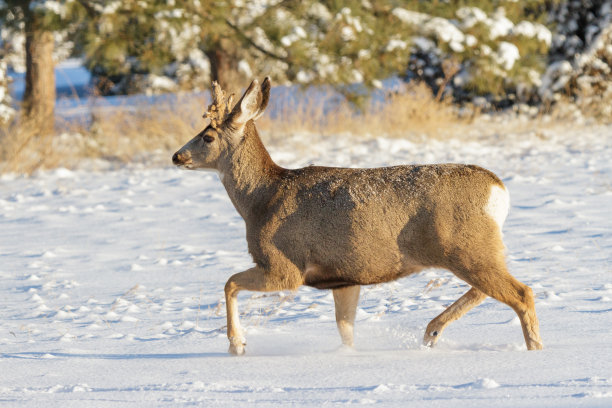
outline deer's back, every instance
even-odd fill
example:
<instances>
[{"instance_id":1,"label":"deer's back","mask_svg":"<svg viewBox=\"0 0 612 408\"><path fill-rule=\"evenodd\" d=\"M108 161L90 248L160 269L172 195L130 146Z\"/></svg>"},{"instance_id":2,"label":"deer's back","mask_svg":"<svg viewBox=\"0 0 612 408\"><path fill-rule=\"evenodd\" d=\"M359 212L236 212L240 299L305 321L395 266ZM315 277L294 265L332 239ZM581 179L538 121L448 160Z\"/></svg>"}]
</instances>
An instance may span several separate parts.
<instances>
[{"instance_id":1,"label":"deer's back","mask_svg":"<svg viewBox=\"0 0 612 408\"><path fill-rule=\"evenodd\" d=\"M494 228L494 223L485 210L493 186L503 187L502 182L492 173L477 166L448 164L360 169L313 167L286 171L281 174L278 191L259 223L248 224L250 250L256 262L271 262L270 256L282 256L302 271L312 268L328 278L338 279L339 285L353 283L364 284L388 281L428 266L440 266L441 254L452 250L451 246L456 245L458 234L466 245L479 241L479 230Z\"/></svg>"}]
</instances>

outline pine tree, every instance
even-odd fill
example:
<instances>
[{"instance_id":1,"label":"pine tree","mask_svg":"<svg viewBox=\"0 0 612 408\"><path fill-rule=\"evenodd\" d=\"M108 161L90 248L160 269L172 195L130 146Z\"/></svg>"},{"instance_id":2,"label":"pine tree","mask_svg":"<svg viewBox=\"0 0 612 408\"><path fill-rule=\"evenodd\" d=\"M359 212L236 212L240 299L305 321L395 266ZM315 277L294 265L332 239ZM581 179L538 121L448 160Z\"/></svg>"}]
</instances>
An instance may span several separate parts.
<instances>
[{"instance_id":1,"label":"pine tree","mask_svg":"<svg viewBox=\"0 0 612 408\"><path fill-rule=\"evenodd\" d=\"M103 91L128 92L138 88L147 74L155 79L164 76L172 78L179 88L191 89L207 86L210 79L217 80L226 90L244 86L253 77L271 75L276 83L330 84L342 87L357 82L370 86L404 68L409 54L408 34L390 12L392 0L378 2L339 0L330 1L266 0L255 2L240 0L212 2L196 0L143 2L134 0L107 2L93 0L88 2L97 16L90 21L86 35L82 38L88 66L97 78Z\"/></svg>"},{"instance_id":2,"label":"pine tree","mask_svg":"<svg viewBox=\"0 0 612 408\"><path fill-rule=\"evenodd\" d=\"M73 0L53 1L19 0L7 0L0 2L0 21L5 29L10 30L13 35L25 34L25 68L26 72L24 97L22 105L22 120L36 124L42 134L52 133L54 127L55 87L54 62L54 46L56 33L65 28L72 16L71 11L75 4Z\"/></svg>"},{"instance_id":3,"label":"pine tree","mask_svg":"<svg viewBox=\"0 0 612 408\"><path fill-rule=\"evenodd\" d=\"M408 77L425 81L437 93L441 88L458 100L469 100L479 96L485 96L494 103L505 104L516 98L527 101L532 99L540 82L540 77L546 66L546 59L552 36L550 29L546 25L549 1L543 0L521 2L473 0L469 1L425 2L409 0L391 11L413 32L413 52L409 61ZM444 63L457 66L456 74L449 83L448 70L444 70Z\"/></svg>"},{"instance_id":4,"label":"pine tree","mask_svg":"<svg viewBox=\"0 0 612 408\"><path fill-rule=\"evenodd\" d=\"M554 6L550 15L557 28L549 56L549 66L543 78L539 92L544 102L551 105L564 99L574 102L585 114L607 120L612 118L612 54L612 2L608 0L566 0Z\"/></svg>"}]
</instances>

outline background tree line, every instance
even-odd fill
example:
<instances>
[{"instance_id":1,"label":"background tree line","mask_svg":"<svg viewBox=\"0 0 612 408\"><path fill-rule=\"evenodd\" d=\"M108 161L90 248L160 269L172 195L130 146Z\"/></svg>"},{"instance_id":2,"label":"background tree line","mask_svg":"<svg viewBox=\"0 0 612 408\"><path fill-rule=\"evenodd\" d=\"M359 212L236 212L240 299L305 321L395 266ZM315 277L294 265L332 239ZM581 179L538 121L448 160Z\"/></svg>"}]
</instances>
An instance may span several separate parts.
<instances>
[{"instance_id":1,"label":"background tree line","mask_svg":"<svg viewBox=\"0 0 612 408\"><path fill-rule=\"evenodd\" d=\"M0 0L1 45L0 52L0 105L10 105L5 72L8 65L26 72L26 88L21 107L21 118L39 123L44 133L53 130L55 94L54 65L59 60L70 56L81 58L92 75L94 92L101 95L205 89L213 79L230 91L242 87L253 77L270 75L276 83L308 85L319 84L331 85L350 98L364 95L352 84L362 84L360 90L381 86L381 81L394 75L426 82L435 93L443 92L460 101L478 100L496 104L553 100L560 94L572 96L585 85L566 70L579 70L601 79L598 86L609 93L611 53L608 41L612 22L612 0L534 0L523 2L500 0L437 0L429 2L414 0L260 0L256 1L238 0L215 1L197 0L53 0ZM594 51L598 62L586 68L577 66L576 55L597 47L596 41L604 42L603 51Z\"/></svg>"}]
</instances>

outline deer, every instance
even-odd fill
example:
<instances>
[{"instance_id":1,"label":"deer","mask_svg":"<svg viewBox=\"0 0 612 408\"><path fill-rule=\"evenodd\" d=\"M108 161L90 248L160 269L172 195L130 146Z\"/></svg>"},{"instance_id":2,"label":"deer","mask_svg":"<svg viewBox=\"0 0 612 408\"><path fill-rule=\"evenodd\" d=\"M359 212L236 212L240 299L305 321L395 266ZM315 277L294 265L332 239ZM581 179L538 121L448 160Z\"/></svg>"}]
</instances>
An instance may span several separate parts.
<instances>
[{"instance_id":1,"label":"deer","mask_svg":"<svg viewBox=\"0 0 612 408\"><path fill-rule=\"evenodd\" d=\"M469 290L428 324L423 339L424 345L434 347L446 327L489 297L508 305L518 314L527 350L542 349L533 290L510 275L505 260L505 246L502 239L502 227L509 209L509 193L501 180L493 173L477 165L457 164L405 165L375 168L350 168L311 166L288 170L276 164L261 141L254 122L263 115L270 97L271 82L267 76L263 81L253 80L234 107L232 94L228 98L217 82L212 83L212 102L204 115L211 122L172 156L173 164L183 169L216 171L233 205L245 222L247 244L254 266L229 278L225 285L229 354L244 355L246 342L239 318L237 295L242 291L266 292L296 290L302 286L332 290L337 327L343 345L350 348L354 346L354 324L361 286L384 283L415 274L427 268L445 268L470 286Z\"/></svg>"}]
</instances>

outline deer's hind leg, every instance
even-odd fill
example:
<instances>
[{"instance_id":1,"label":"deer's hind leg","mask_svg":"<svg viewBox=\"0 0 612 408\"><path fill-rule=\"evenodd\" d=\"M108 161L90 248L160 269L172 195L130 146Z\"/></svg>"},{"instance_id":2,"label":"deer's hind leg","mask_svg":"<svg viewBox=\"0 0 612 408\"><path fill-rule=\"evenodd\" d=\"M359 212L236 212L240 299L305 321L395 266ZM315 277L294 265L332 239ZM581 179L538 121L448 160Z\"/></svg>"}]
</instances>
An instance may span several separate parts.
<instances>
[{"instance_id":1,"label":"deer's hind leg","mask_svg":"<svg viewBox=\"0 0 612 408\"><path fill-rule=\"evenodd\" d=\"M360 290L360 286L356 285L357 286L350 286L337 289L333 289L333 294L335 306L335 312L337 325L343 344L350 347L353 347L353 330L357 304L358 304Z\"/></svg>"},{"instance_id":2,"label":"deer's hind leg","mask_svg":"<svg viewBox=\"0 0 612 408\"><path fill-rule=\"evenodd\" d=\"M452 322L460 318L461 317L474 307L480 304L488 295L473 287L469 291L451 305L429 323L425 331L423 342L423 344L430 347L434 346L440 337L444 329Z\"/></svg>"},{"instance_id":3,"label":"deer's hind leg","mask_svg":"<svg viewBox=\"0 0 612 408\"><path fill-rule=\"evenodd\" d=\"M487 295L511 307L517 314L520 320L525 341L528 350L535 350L542 349L542 343L539 332L539 323L536 314L534 296L531 288L515 279L507 270L503 256L492 256L489 261L474 262L470 267L461 266L450 269L459 277L475 288Z\"/></svg>"},{"instance_id":4,"label":"deer's hind leg","mask_svg":"<svg viewBox=\"0 0 612 408\"><path fill-rule=\"evenodd\" d=\"M543 348L542 342L539 332L539 322L536 314L534 297L532 289L528 286L518 281L507 272L501 276L497 277L493 280L486 279L485 284L491 283L488 285L482 285L482 290L490 296L511 307L517 314L520 320L525 342L528 350L539 350Z\"/></svg>"}]
</instances>

